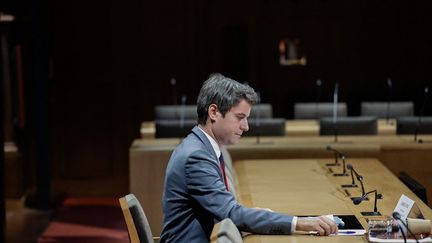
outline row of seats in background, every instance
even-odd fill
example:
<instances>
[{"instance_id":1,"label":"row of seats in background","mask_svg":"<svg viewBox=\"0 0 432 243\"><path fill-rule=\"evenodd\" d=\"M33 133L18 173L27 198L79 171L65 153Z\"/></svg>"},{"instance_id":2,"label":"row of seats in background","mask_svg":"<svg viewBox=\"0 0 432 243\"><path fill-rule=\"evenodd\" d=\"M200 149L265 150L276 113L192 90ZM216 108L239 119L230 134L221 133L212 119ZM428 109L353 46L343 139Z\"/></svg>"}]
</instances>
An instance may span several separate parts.
<instances>
[{"instance_id":1,"label":"row of seats in background","mask_svg":"<svg viewBox=\"0 0 432 243\"><path fill-rule=\"evenodd\" d=\"M351 117L347 116L347 104L342 102L337 105L337 131L338 135L372 135L377 134L378 127L377 123L377 119L384 119L389 118L396 119L396 134L414 134L416 129L419 134L432 134L432 117L422 117L419 124L419 117L414 117L414 106L413 102L361 102L361 116ZM180 106L168 105L155 106L155 138L182 137L186 136L197 123L197 116L196 105L184 105ZM249 131L243 134L246 136L285 136L286 130L286 118L273 118L272 104L259 104L252 107L249 119ZM294 106L294 119L299 120L319 120L320 128L320 135L333 135L335 132L332 103L296 103Z\"/></svg>"}]
</instances>

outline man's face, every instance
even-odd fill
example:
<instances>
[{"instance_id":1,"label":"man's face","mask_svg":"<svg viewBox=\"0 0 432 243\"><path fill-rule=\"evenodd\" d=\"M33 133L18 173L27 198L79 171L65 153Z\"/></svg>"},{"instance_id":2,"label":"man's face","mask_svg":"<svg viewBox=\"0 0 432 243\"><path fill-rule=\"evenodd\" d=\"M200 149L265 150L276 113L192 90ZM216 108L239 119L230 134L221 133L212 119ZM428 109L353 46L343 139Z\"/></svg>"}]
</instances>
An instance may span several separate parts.
<instances>
[{"instance_id":1,"label":"man's face","mask_svg":"<svg viewBox=\"0 0 432 243\"><path fill-rule=\"evenodd\" d=\"M245 132L249 130L247 118L248 118L251 110L251 105L247 102L245 100L241 100L238 104L230 109L225 115L224 118L221 113L217 111L214 122L213 127L213 133L217 141L221 145L229 145L236 144L240 138L243 132Z\"/></svg>"}]
</instances>

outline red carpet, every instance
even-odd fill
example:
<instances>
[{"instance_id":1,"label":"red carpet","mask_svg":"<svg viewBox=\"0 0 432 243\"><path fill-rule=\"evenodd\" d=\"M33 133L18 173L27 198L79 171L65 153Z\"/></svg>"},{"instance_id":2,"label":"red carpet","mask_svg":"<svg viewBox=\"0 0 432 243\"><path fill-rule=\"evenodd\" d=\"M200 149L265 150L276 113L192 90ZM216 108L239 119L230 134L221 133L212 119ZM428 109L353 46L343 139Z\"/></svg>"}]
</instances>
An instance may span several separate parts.
<instances>
[{"instance_id":1,"label":"red carpet","mask_svg":"<svg viewBox=\"0 0 432 243\"><path fill-rule=\"evenodd\" d=\"M96 242L119 243L128 243L129 239L125 222L124 221L121 209L117 198L73 198L66 200L63 206L56 214L42 235L38 239L38 243L67 242Z\"/></svg>"}]
</instances>

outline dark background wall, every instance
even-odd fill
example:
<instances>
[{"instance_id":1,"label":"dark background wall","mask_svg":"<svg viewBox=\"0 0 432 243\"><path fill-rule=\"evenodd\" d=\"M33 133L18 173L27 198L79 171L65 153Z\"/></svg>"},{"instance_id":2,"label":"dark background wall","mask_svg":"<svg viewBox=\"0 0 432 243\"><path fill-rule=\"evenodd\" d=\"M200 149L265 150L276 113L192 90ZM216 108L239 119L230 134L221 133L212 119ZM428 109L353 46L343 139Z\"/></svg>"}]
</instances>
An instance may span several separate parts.
<instances>
[{"instance_id":1,"label":"dark background wall","mask_svg":"<svg viewBox=\"0 0 432 243\"><path fill-rule=\"evenodd\" d=\"M50 63L49 98L50 150L54 180L86 180L108 178L121 184L119 191L127 190L128 149L134 138L138 138L141 121L153 119L153 106L160 104L172 104L172 99L169 81L172 77L177 79L177 95L187 95L187 103L194 103L201 84L211 72L220 72L240 81L245 81L261 92L263 102L272 103L275 116L291 118L293 102L315 100L315 79L323 79L323 100L331 100L334 83L340 82L340 100L348 102L350 115L359 115L360 100L387 100L386 78L391 77L394 83L393 100L414 100L417 111L422 103L424 86L431 84L432 72L432 4L428 1L319 0L185 1L76 1L72 4L49 0L47 5L49 9L49 49ZM297 36L302 39L308 62L307 66L279 66L278 41L288 36ZM432 103L425 112L431 115Z\"/></svg>"}]
</instances>

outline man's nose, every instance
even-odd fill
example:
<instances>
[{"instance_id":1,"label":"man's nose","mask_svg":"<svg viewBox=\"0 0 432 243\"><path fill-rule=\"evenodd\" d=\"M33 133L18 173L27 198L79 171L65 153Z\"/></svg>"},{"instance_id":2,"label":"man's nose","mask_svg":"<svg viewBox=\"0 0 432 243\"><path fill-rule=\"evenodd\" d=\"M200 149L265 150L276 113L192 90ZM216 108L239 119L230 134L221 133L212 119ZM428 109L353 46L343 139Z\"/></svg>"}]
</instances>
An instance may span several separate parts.
<instances>
[{"instance_id":1,"label":"man's nose","mask_svg":"<svg viewBox=\"0 0 432 243\"><path fill-rule=\"evenodd\" d=\"M248 122L246 119L245 122L244 121L241 125L241 130L244 130L242 131L247 132L249 129Z\"/></svg>"}]
</instances>

